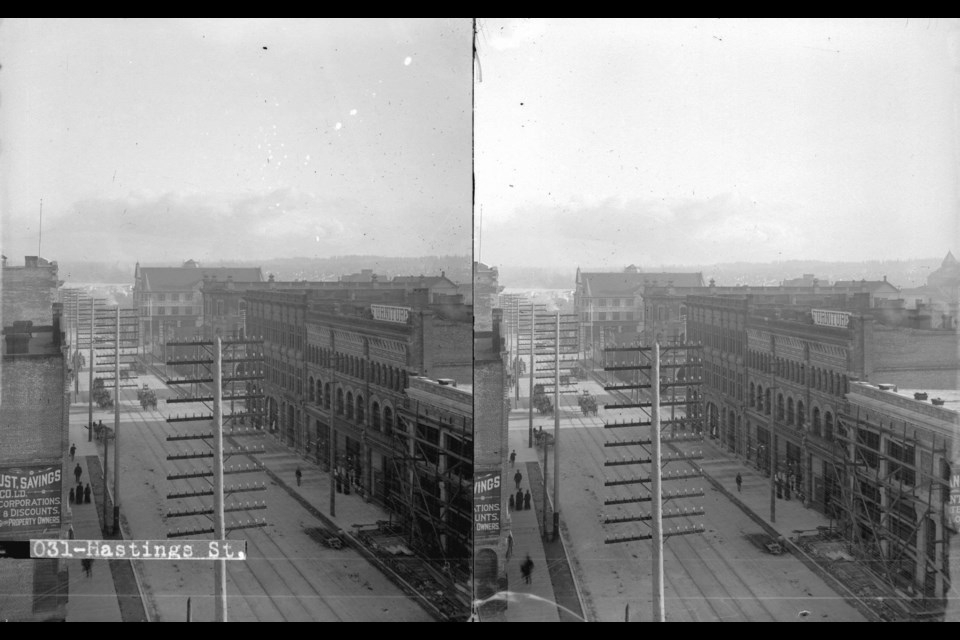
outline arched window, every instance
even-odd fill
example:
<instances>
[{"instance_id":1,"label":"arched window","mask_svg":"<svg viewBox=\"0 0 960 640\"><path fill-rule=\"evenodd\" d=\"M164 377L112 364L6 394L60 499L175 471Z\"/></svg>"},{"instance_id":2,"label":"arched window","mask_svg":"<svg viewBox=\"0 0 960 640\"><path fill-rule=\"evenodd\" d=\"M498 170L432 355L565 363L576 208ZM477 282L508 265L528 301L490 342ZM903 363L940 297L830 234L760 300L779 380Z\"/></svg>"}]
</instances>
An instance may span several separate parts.
<instances>
[{"instance_id":1,"label":"arched window","mask_svg":"<svg viewBox=\"0 0 960 640\"><path fill-rule=\"evenodd\" d=\"M374 430L379 431L381 430L381 417L380 406L378 402L374 401L371 407L371 425Z\"/></svg>"},{"instance_id":2,"label":"arched window","mask_svg":"<svg viewBox=\"0 0 960 640\"><path fill-rule=\"evenodd\" d=\"M354 401L352 392L348 391L346 395L346 415L347 419L352 419L354 416Z\"/></svg>"},{"instance_id":3,"label":"arched window","mask_svg":"<svg viewBox=\"0 0 960 640\"><path fill-rule=\"evenodd\" d=\"M756 402L758 411L763 412L764 392L763 387L759 384L757 387L757 395Z\"/></svg>"},{"instance_id":4,"label":"arched window","mask_svg":"<svg viewBox=\"0 0 960 640\"><path fill-rule=\"evenodd\" d=\"M813 412L813 421L812 428L813 434L817 436L821 436L822 432L821 427L821 416L820 411L818 407L814 407Z\"/></svg>"},{"instance_id":5,"label":"arched window","mask_svg":"<svg viewBox=\"0 0 960 640\"><path fill-rule=\"evenodd\" d=\"M750 407L756 407L756 399L755 395L756 391L755 389L755 385L752 381L750 384L749 397L749 403Z\"/></svg>"},{"instance_id":6,"label":"arched window","mask_svg":"<svg viewBox=\"0 0 960 640\"><path fill-rule=\"evenodd\" d=\"M392 409L388 406L384 406L383 413L383 423L384 431L386 435L391 435L393 431L394 426L393 417L393 413Z\"/></svg>"},{"instance_id":7,"label":"arched window","mask_svg":"<svg viewBox=\"0 0 960 640\"><path fill-rule=\"evenodd\" d=\"M344 393L342 388L337 388L336 410L337 414L343 415L344 411Z\"/></svg>"},{"instance_id":8,"label":"arched window","mask_svg":"<svg viewBox=\"0 0 960 640\"><path fill-rule=\"evenodd\" d=\"M778 394L777 399L777 420L783 421L785 416L784 405L784 398L783 394Z\"/></svg>"},{"instance_id":9,"label":"arched window","mask_svg":"<svg viewBox=\"0 0 960 640\"><path fill-rule=\"evenodd\" d=\"M787 398L787 407L786 424L790 425L794 424L794 401L792 397Z\"/></svg>"},{"instance_id":10,"label":"arched window","mask_svg":"<svg viewBox=\"0 0 960 640\"><path fill-rule=\"evenodd\" d=\"M323 404L323 384L319 377L316 381L316 404Z\"/></svg>"},{"instance_id":11,"label":"arched window","mask_svg":"<svg viewBox=\"0 0 960 640\"><path fill-rule=\"evenodd\" d=\"M771 391L768 387L765 391L764 401L764 410L767 415L770 415L772 407L771 400Z\"/></svg>"},{"instance_id":12,"label":"arched window","mask_svg":"<svg viewBox=\"0 0 960 640\"><path fill-rule=\"evenodd\" d=\"M324 408L329 410L331 406L331 400L330 383L325 383L324 386L323 402Z\"/></svg>"},{"instance_id":13,"label":"arched window","mask_svg":"<svg viewBox=\"0 0 960 640\"><path fill-rule=\"evenodd\" d=\"M831 412L827 411L824 416L824 438L829 441L833 441L833 417Z\"/></svg>"},{"instance_id":14,"label":"arched window","mask_svg":"<svg viewBox=\"0 0 960 640\"><path fill-rule=\"evenodd\" d=\"M316 400L314 382L313 377L309 377L309 390L308 388L309 395L309 402L314 403Z\"/></svg>"},{"instance_id":15,"label":"arched window","mask_svg":"<svg viewBox=\"0 0 960 640\"><path fill-rule=\"evenodd\" d=\"M799 399L797 402L797 425L801 428L805 426L805 410L803 402Z\"/></svg>"}]
</instances>

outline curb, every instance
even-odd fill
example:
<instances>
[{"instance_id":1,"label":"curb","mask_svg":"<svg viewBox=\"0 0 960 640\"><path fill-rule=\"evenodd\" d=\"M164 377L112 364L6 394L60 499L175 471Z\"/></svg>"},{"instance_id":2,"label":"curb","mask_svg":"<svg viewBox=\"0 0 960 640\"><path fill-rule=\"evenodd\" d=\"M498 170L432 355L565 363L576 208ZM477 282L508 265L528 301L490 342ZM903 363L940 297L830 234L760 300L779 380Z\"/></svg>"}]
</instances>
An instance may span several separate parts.
<instances>
[{"instance_id":1,"label":"curb","mask_svg":"<svg viewBox=\"0 0 960 640\"><path fill-rule=\"evenodd\" d=\"M714 488L720 492L768 534L776 538L783 537L790 552L794 555L809 569L829 585L849 604L860 612L871 622L879 622L883 621L870 607L805 552L788 537L783 535L770 524L764 520L735 496L715 478L701 468L702 474Z\"/></svg>"}]
</instances>

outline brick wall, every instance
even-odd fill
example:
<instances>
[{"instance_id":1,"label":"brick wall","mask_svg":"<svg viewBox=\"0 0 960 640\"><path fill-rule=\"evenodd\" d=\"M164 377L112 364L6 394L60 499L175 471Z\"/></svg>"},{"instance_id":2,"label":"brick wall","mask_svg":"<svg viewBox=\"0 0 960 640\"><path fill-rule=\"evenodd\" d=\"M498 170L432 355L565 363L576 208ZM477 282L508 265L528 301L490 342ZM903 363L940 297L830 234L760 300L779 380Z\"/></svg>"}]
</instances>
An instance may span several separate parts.
<instances>
[{"instance_id":1,"label":"brick wall","mask_svg":"<svg viewBox=\"0 0 960 640\"><path fill-rule=\"evenodd\" d=\"M453 322L439 319L430 314L424 314L423 319L422 332L416 332L415 341L423 341L418 347L422 348L424 370L420 373L431 378L454 378L459 384L472 385L473 365L473 326L467 322Z\"/></svg>"},{"instance_id":2,"label":"brick wall","mask_svg":"<svg viewBox=\"0 0 960 640\"><path fill-rule=\"evenodd\" d=\"M16 321L32 321L36 325L49 325L51 320L51 308L56 299L58 266L54 264L31 267L3 267L2 272L2 326L10 326Z\"/></svg>"},{"instance_id":3,"label":"brick wall","mask_svg":"<svg viewBox=\"0 0 960 640\"><path fill-rule=\"evenodd\" d=\"M7 464L26 462L39 463L49 461L57 463L62 460L65 437L64 426L67 422L68 407L65 402L66 385L63 357L59 354L46 356L5 356L3 360L3 377L2 400L0 407L0 460Z\"/></svg>"},{"instance_id":4,"label":"brick wall","mask_svg":"<svg viewBox=\"0 0 960 640\"><path fill-rule=\"evenodd\" d=\"M960 384L960 344L957 333L952 331L926 330L903 328L893 328L875 324L870 347L872 370L868 372L870 382L878 383L893 383L906 388L939 389L958 388Z\"/></svg>"}]
</instances>

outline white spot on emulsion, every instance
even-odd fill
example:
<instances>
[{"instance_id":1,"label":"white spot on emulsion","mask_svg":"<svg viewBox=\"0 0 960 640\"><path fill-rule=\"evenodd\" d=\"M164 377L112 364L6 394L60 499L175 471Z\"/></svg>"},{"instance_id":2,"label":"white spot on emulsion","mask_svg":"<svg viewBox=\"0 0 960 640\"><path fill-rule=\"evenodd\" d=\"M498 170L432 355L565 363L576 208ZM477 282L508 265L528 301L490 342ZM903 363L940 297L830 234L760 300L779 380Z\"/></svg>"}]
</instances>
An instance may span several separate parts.
<instances>
[{"instance_id":1,"label":"white spot on emulsion","mask_svg":"<svg viewBox=\"0 0 960 640\"><path fill-rule=\"evenodd\" d=\"M412 57L409 56L404 59L404 64L405 66L409 66L412 62Z\"/></svg>"},{"instance_id":2,"label":"white spot on emulsion","mask_svg":"<svg viewBox=\"0 0 960 640\"><path fill-rule=\"evenodd\" d=\"M342 123L338 122L334 125L335 130L341 130L342 128Z\"/></svg>"},{"instance_id":3,"label":"white spot on emulsion","mask_svg":"<svg viewBox=\"0 0 960 640\"><path fill-rule=\"evenodd\" d=\"M320 241L320 237L318 234L315 238L316 242L319 242Z\"/></svg>"},{"instance_id":4,"label":"white spot on emulsion","mask_svg":"<svg viewBox=\"0 0 960 640\"><path fill-rule=\"evenodd\" d=\"M351 111L350 109L349 115L354 116L357 114L357 110L356 109L352 109Z\"/></svg>"}]
</instances>

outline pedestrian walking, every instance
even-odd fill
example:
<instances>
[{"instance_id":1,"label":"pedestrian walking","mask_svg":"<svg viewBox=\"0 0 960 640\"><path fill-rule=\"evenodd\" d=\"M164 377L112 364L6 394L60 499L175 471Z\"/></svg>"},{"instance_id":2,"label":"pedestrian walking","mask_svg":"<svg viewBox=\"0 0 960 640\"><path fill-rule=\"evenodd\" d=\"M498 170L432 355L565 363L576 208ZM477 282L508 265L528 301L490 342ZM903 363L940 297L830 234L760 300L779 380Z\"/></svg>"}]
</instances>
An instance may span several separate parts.
<instances>
[{"instance_id":1,"label":"pedestrian walking","mask_svg":"<svg viewBox=\"0 0 960 640\"><path fill-rule=\"evenodd\" d=\"M510 462L512 467L514 466L516 458L516 452L517 451L513 450L510 455Z\"/></svg>"},{"instance_id":2,"label":"pedestrian walking","mask_svg":"<svg viewBox=\"0 0 960 640\"><path fill-rule=\"evenodd\" d=\"M509 505L509 509L512 510L515 508L515 498L514 494L511 493L509 496L509 500L508 505Z\"/></svg>"},{"instance_id":3,"label":"pedestrian walking","mask_svg":"<svg viewBox=\"0 0 960 640\"><path fill-rule=\"evenodd\" d=\"M298 487L301 486L302 475L302 471L298 466L295 472L295 475Z\"/></svg>"},{"instance_id":4,"label":"pedestrian walking","mask_svg":"<svg viewBox=\"0 0 960 640\"><path fill-rule=\"evenodd\" d=\"M527 554L525 559L521 566L521 571L525 584L531 584L532 571L534 566L534 563L529 554Z\"/></svg>"},{"instance_id":5,"label":"pedestrian walking","mask_svg":"<svg viewBox=\"0 0 960 640\"><path fill-rule=\"evenodd\" d=\"M74 470L74 474L77 482L79 484L83 472L81 467L78 462Z\"/></svg>"},{"instance_id":6,"label":"pedestrian walking","mask_svg":"<svg viewBox=\"0 0 960 640\"><path fill-rule=\"evenodd\" d=\"M76 447L74 443L72 443L69 452L70 452L71 460L72 461L74 460L76 451Z\"/></svg>"},{"instance_id":7,"label":"pedestrian walking","mask_svg":"<svg viewBox=\"0 0 960 640\"><path fill-rule=\"evenodd\" d=\"M736 477L736 483L739 494L741 492L742 482L743 482L742 477L740 473L738 473Z\"/></svg>"},{"instance_id":8,"label":"pedestrian walking","mask_svg":"<svg viewBox=\"0 0 960 640\"><path fill-rule=\"evenodd\" d=\"M518 511L519 510L523 509L524 499L524 495L522 489L518 489L515 495L515 503Z\"/></svg>"},{"instance_id":9,"label":"pedestrian walking","mask_svg":"<svg viewBox=\"0 0 960 640\"><path fill-rule=\"evenodd\" d=\"M91 488L89 483L87 483L84 489L84 503L89 504L91 501Z\"/></svg>"},{"instance_id":10,"label":"pedestrian walking","mask_svg":"<svg viewBox=\"0 0 960 640\"><path fill-rule=\"evenodd\" d=\"M85 574L87 578L90 578L92 575L93 558L82 558L82 567Z\"/></svg>"},{"instance_id":11,"label":"pedestrian walking","mask_svg":"<svg viewBox=\"0 0 960 640\"><path fill-rule=\"evenodd\" d=\"M69 503L72 504L75 502L75 492L73 488L71 488L69 494Z\"/></svg>"},{"instance_id":12,"label":"pedestrian walking","mask_svg":"<svg viewBox=\"0 0 960 640\"><path fill-rule=\"evenodd\" d=\"M514 477L517 489L520 490L523 476L520 470L518 469L515 474Z\"/></svg>"},{"instance_id":13,"label":"pedestrian walking","mask_svg":"<svg viewBox=\"0 0 960 640\"><path fill-rule=\"evenodd\" d=\"M529 489L524 493L524 508L525 510L529 510L531 505L531 495Z\"/></svg>"}]
</instances>

